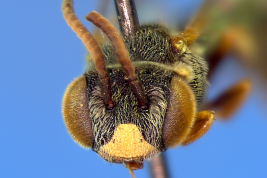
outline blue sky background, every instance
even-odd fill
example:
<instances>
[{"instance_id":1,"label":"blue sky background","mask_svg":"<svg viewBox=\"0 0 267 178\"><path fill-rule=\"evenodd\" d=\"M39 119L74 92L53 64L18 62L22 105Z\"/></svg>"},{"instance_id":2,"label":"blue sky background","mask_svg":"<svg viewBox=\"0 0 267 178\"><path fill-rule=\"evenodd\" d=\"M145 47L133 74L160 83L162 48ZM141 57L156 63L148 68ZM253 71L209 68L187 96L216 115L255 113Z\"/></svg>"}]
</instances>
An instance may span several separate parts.
<instances>
[{"instance_id":1,"label":"blue sky background","mask_svg":"<svg viewBox=\"0 0 267 178\"><path fill-rule=\"evenodd\" d=\"M62 118L61 105L64 92L69 83L84 72L86 49L78 38L67 25L62 16L61 7L62 0L44 1L26 1L13 0L1 2L0 13L1 20L0 37L1 51L0 68L0 177L32 177L43 178L48 177L52 178L93 177L130 177L128 170L122 165L109 163L105 161L93 151L84 149L77 145L68 134ZM168 163L172 177L187 178L203 177L208 178L222 178L253 177L262 178L267 177L267 119L266 94L264 97L259 81L255 80L255 86L251 95L241 109L233 117L229 122L216 121L208 133L202 138L187 147L179 147L167 151ZM178 12L180 19L195 11L200 0L181 1L170 0L165 2L154 1L149 7L148 11L139 13L140 22L144 22L146 18L157 18L165 23L173 20L177 17L169 16ZM231 84L245 76L252 76L244 71L235 60L228 59L218 71L213 81L211 80L210 97L215 95ZM97 1L77 0L74 7L80 20L91 11L97 9ZM146 178L150 176L147 161L143 170L135 171L136 178ZM90 31L93 25L83 20ZM146 17L147 12L151 12L152 17ZM115 10L112 2L110 9Z\"/></svg>"}]
</instances>

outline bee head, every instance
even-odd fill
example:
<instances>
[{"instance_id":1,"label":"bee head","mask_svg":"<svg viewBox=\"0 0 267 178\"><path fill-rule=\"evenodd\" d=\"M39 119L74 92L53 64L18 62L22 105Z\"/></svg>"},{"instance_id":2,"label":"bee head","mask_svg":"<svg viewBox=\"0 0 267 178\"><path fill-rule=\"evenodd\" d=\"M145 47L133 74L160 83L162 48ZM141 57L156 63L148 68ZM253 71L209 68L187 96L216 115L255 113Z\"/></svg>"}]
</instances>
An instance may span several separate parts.
<instances>
[{"instance_id":1,"label":"bee head","mask_svg":"<svg viewBox=\"0 0 267 178\"><path fill-rule=\"evenodd\" d=\"M64 6L66 6L64 13L66 19L71 19L68 23L84 42L91 55L94 65L83 75L73 81L68 88L64 96L63 103L63 113L65 122L70 133L77 142L84 147L91 148L107 161L118 163L142 163L144 159L150 158L164 151L181 143L189 132L195 120L198 98L206 84L199 75L193 75L196 69L204 71L202 75L206 75L203 65L205 63L197 63L194 57L190 52L184 51L182 56L176 54L173 50L173 45L170 41L168 34L162 27L156 26L142 27L133 36L123 39L114 27L105 19L99 14L95 12L91 12L86 18L103 31L108 37L111 43L105 46L101 49L89 32L73 15L71 1ZM195 90L190 89L196 84Z\"/></svg>"}]
</instances>

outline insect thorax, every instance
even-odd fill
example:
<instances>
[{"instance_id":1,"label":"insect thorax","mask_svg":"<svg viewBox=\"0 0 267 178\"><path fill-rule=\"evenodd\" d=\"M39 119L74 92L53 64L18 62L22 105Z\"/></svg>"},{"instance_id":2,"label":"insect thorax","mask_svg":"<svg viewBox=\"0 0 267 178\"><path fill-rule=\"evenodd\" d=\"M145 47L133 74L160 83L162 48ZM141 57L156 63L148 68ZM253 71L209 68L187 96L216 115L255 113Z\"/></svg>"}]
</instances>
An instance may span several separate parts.
<instances>
[{"instance_id":1,"label":"insect thorax","mask_svg":"<svg viewBox=\"0 0 267 178\"><path fill-rule=\"evenodd\" d=\"M157 148L161 152L165 150L162 138L162 130L169 96L172 77L177 76L173 66L181 63L191 68L191 79L187 81L195 95L198 106L201 102L205 92L207 83L206 79L207 71L207 67L205 62L202 58L192 55L189 50L180 56L173 53L170 41L170 36L165 28L160 26L143 26L136 34L129 38L124 40L132 61L135 67L136 73L143 84L148 98L148 110L143 110L139 107L139 103L134 94L131 90L128 83L125 79L125 73L118 63L111 45L107 44L101 49L106 57L107 67L111 82L112 94L112 99L116 106L111 110L107 110L99 86L99 81L97 72L93 69L88 71L84 74L87 82L87 92L89 104L90 115L92 122L92 127L95 139L93 150L97 152L101 146L105 145L111 141L116 142L116 140L111 140L115 130L120 124L133 124L137 126L145 141ZM153 155L147 155L148 158Z\"/></svg>"}]
</instances>

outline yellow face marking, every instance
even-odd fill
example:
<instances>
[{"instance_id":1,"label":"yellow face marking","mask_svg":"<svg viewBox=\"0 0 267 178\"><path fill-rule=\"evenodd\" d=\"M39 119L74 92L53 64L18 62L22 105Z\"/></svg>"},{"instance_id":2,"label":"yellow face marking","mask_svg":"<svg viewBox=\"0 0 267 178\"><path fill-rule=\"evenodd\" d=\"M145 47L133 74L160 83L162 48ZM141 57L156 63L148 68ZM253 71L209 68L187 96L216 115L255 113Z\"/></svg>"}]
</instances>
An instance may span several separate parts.
<instances>
[{"instance_id":1,"label":"yellow face marking","mask_svg":"<svg viewBox=\"0 0 267 178\"><path fill-rule=\"evenodd\" d=\"M122 124L117 127L113 136L110 142L107 144L101 147L98 153L100 156L107 160L113 160L110 162L120 162L137 161L142 161L146 158L148 158L160 152L159 151L159 150L144 140L144 139L141 133L136 125L132 124Z\"/></svg>"}]
</instances>

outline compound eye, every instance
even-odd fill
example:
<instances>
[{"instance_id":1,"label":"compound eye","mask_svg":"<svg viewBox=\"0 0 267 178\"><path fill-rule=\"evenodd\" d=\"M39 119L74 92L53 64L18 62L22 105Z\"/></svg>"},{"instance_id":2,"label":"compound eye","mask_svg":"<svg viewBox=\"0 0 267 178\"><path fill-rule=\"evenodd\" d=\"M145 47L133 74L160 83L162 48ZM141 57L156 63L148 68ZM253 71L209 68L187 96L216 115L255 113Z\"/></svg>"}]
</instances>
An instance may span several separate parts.
<instances>
[{"instance_id":1,"label":"compound eye","mask_svg":"<svg viewBox=\"0 0 267 178\"><path fill-rule=\"evenodd\" d=\"M67 127L70 134L76 142L80 144L82 146L88 148L92 147L92 146L94 142L94 137L92 129L92 124L89 112L87 94L87 89L86 78L83 76L79 76L81 77L76 78L68 87L64 95L63 102L63 113L64 121Z\"/></svg>"},{"instance_id":2,"label":"compound eye","mask_svg":"<svg viewBox=\"0 0 267 178\"><path fill-rule=\"evenodd\" d=\"M182 55L186 50L187 49L187 45L186 40L183 36L179 35L180 36L174 37L171 39L171 43L173 48L173 52L176 54Z\"/></svg>"},{"instance_id":3,"label":"compound eye","mask_svg":"<svg viewBox=\"0 0 267 178\"><path fill-rule=\"evenodd\" d=\"M163 142L166 148L173 147L182 143L189 133L195 121L196 108L196 104L195 97L192 91L186 82L182 79L178 77L173 77L171 84L170 96L169 97L167 109L165 116L163 127Z\"/></svg>"}]
</instances>

